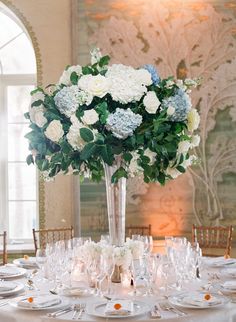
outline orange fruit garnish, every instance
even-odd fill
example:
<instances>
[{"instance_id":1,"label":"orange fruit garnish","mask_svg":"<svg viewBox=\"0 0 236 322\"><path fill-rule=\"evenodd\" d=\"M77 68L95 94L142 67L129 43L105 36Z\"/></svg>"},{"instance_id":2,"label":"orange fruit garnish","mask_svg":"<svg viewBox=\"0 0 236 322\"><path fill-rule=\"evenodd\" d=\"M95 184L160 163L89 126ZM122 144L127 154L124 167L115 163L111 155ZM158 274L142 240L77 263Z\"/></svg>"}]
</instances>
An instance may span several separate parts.
<instances>
[{"instance_id":1,"label":"orange fruit garnish","mask_svg":"<svg viewBox=\"0 0 236 322\"><path fill-rule=\"evenodd\" d=\"M231 257L228 255L224 255L224 259L229 259Z\"/></svg>"},{"instance_id":2,"label":"orange fruit garnish","mask_svg":"<svg viewBox=\"0 0 236 322\"><path fill-rule=\"evenodd\" d=\"M115 305L114 303L114 307L117 311L118 310L122 307L121 304L117 303Z\"/></svg>"},{"instance_id":3,"label":"orange fruit garnish","mask_svg":"<svg viewBox=\"0 0 236 322\"><path fill-rule=\"evenodd\" d=\"M204 299L208 301L209 300L211 299L211 295L209 294L205 294Z\"/></svg>"},{"instance_id":4,"label":"orange fruit garnish","mask_svg":"<svg viewBox=\"0 0 236 322\"><path fill-rule=\"evenodd\" d=\"M33 297L30 297L27 299L29 303L32 303L33 301Z\"/></svg>"},{"instance_id":5,"label":"orange fruit garnish","mask_svg":"<svg viewBox=\"0 0 236 322\"><path fill-rule=\"evenodd\" d=\"M29 259L29 256L28 255L24 255L24 259L27 260Z\"/></svg>"}]
</instances>

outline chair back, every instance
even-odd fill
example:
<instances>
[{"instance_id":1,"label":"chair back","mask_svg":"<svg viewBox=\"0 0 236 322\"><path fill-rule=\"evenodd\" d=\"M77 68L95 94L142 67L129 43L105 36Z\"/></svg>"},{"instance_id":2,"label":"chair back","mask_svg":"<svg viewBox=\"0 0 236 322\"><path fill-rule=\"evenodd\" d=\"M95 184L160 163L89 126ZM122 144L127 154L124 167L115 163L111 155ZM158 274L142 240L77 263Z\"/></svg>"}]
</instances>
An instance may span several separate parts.
<instances>
[{"instance_id":1,"label":"chair back","mask_svg":"<svg viewBox=\"0 0 236 322\"><path fill-rule=\"evenodd\" d=\"M217 256L221 255L230 256L231 249L232 239L233 228L232 225L227 227L213 226L214 227L206 226L199 226L193 225L192 228L192 242L198 242L200 247L203 249L203 255L212 256ZM218 250L222 250L222 254L214 254L206 252L213 249Z\"/></svg>"},{"instance_id":2,"label":"chair back","mask_svg":"<svg viewBox=\"0 0 236 322\"><path fill-rule=\"evenodd\" d=\"M134 235L151 235L152 229L152 227L150 223L148 226L127 226L126 229L126 237L127 237L131 238L133 234Z\"/></svg>"},{"instance_id":3,"label":"chair back","mask_svg":"<svg viewBox=\"0 0 236 322\"><path fill-rule=\"evenodd\" d=\"M0 237L2 248L0 252L1 256L1 260L0 265L4 265L7 264L7 234L5 230L4 232L0 234Z\"/></svg>"},{"instance_id":4,"label":"chair back","mask_svg":"<svg viewBox=\"0 0 236 322\"><path fill-rule=\"evenodd\" d=\"M35 250L35 254L37 251L37 249L41 248L45 249L47 244L50 243L54 243L61 240L67 240L72 239L74 235L73 229L72 225L71 227L63 228L43 229L41 229L37 230L33 229L33 235Z\"/></svg>"}]
</instances>

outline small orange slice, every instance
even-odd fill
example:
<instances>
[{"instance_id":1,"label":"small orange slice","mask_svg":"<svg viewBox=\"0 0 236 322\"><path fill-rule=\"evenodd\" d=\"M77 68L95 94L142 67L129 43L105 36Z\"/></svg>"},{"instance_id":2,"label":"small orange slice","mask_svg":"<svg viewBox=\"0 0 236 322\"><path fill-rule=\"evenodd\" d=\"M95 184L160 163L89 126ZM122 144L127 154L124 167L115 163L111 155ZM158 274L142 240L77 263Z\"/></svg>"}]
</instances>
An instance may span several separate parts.
<instances>
[{"instance_id":1,"label":"small orange slice","mask_svg":"<svg viewBox=\"0 0 236 322\"><path fill-rule=\"evenodd\" d=\"M33 303L33 297L30 297L27 299L29 303Z\"/></svg>"},{"instance_id":2,"label":"small orange slice","mask_svg":"<svg viewBox=\"0 0 236 322\"><path fill-rule=\"evenodd\" d=\"M28 255L24 255L24 259L27 260L29 259L29 256Z\"/></svg>"},{"instance_id":3,"label":"small orange slice","mask_svg":"<svg viewBox=\"0 0 236 322\"><path fill-rule=\"evenodd\" d=\"M209 294L205 294L204 299L208 301L209 300L211 299L211 295Z\"/></svg>"},{"instance_id":4,"label":"small orange slice","mask_svg":"<svg viewBox=\"0 0 236 322\"><path fill-rule=\"evenodd\" d=\"M224 255L224 259L229 259L230 257L230 255L226 255L228 254Z\"/></svg>"},{"instance_id":5,"label":"small orange slice","mask_svg":"<svg viewBox=\"0 0 236 322\"><path fill-rule=\"evenodd\" d=\"M118 310L122 307L121 304L117 303L115 305L114 303L114 307L117 311Z\"/></svg>"}]
</instances>

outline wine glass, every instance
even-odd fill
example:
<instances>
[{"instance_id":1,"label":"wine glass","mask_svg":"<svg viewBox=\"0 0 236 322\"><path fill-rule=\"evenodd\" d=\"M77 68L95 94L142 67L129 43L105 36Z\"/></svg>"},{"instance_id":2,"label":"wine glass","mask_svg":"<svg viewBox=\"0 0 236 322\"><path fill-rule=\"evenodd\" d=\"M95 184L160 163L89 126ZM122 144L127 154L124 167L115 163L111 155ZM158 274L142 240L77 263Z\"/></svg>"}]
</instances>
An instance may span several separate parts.
<instances>
[{"instance_id":1,"label":"wine glass","mask_svg":"<svg viewBox=\"0 0 236 322\"><path fill-rule=\"evenodd\" d=\"M36 263L38 266L42 274L43 278L41 280L39 277L38 281L43 280L44 280L45 276L45 267L47 260L47 256L46 249L45 249L39 248L41 249L37 249L36 254Z\"/></svg>"},{"instance_id":2,"label":"wine glass","mask_svg":"<svg viewBox=\"0 0 236 322\"><path fill-rule=\"evenodd\" d=\"M107 293L107 295L111 295L111 278L114 272L115 267L115 263L114 254L112 253L105 253L103 254L102 255L102 262L105 274L106 274L108 282Z\"/></svg>"},{"instance_id":3,"label":"wine glass","mask_svg":"<svg viewBox=\"0 0 236 322\"><path fill-rule=\"evenodd\" d=\"M144 246L144 253L146 254L150 254L152 252L153 248L153 240L152 236L148 235L144 235L140 237L140 240L143 242Z\"/></svg>"}]
</instances>

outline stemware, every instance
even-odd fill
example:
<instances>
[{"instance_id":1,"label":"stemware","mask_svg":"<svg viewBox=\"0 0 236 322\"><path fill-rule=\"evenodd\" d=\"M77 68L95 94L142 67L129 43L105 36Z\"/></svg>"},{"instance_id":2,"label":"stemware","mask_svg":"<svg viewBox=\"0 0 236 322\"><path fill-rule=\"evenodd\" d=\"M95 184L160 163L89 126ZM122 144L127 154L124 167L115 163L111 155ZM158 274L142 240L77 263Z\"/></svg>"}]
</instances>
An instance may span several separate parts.
<instances>
[{"instance_id":1,"label":"stemware","mask_svg":"<svg viewBox=\"0 0 236 322\"><path fill-rule=\"evenodd\" d=\"M115 267L115 263L114 254L112 253L105 253L103 254L102 255L102 263L105 274L107 278L108 283L107 288L107 295L111 295L111 279L114 272Z\"/></svg>"},{"instance_id":2,"label":"stemware","mask_svg":"<svg viewBox=\"0 0 236 322\"><path fill-rule=\"evenodd\" d=\"M150 254L152 252L153 248L153 240L152 236L148 235L143 235L142 237L141 235L139 240L143 242L144 246L144 254Z\"/></svg>"}]
</instances>

